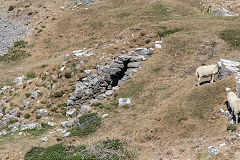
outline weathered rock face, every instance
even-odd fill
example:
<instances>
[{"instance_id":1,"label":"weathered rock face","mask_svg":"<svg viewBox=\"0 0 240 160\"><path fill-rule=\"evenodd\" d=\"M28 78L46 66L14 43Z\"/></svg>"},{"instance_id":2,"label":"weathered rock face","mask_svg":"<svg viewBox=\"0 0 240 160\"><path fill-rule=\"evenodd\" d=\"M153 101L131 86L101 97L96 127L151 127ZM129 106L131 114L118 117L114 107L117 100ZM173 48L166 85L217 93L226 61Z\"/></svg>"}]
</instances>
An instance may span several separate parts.
<instances>
[{"instance_id":1,"label":"weathered rock face","mask_svg":"<svg viewBox=\"0 0 240 160\"><path fill-rule=\"evenodd\" d=\"M105 65L98 65L97 68L98 74L90 74L85 78L77 82L75 89L72 95L67 102L67 110L70 111L77 104L82 104L86 103L89 104L93 99L97 100L101 100L113 94L114 88L118 88L122 85L127 81L133 77L133 75L137 73L137 69L143 67L141 62L147 60L150 56L154 54L153 49L142 48L138 48L133 52L129 52L126 54L122 54L114 58L114 60Z\"/></svg>"},{"instance_id":2,"label":"weathered rock face","mask_svg":"<svg viewBox=\"0 0 240 160\"><path fill-rule=\"evenodd\" d=\"M97 2L99 0L74 0L73 3L74 6L85 5L91 5Z\"/></svg>"},{"instance_id":3,"label":"weathered rock face","mask_svg":"<svg viewBox=\"0 0 240 160\"><path fill-rule=\"evenodd\" d=\"M25 26L12 21L0 11L0 46L0 56L1 56L5 55L8 51L8 49L12 47L14 43L15 42L19 40L24 38L27 29Z\"/></svg>"},{"instance_id":4,"label":"weathered rock face","mask_svg":"<svg viewBox=\"0 0 240 160\"><path fill-rule=\"evenodd\" d=\"M240 96L240 62L232 61L224 59L220 59L219 63L218 61L219 69L219 79L222 79L233 74L235 75L235 79L237 80L236 89L237 94L238 92L238 96Z\"/></svg>"}]
</instances>

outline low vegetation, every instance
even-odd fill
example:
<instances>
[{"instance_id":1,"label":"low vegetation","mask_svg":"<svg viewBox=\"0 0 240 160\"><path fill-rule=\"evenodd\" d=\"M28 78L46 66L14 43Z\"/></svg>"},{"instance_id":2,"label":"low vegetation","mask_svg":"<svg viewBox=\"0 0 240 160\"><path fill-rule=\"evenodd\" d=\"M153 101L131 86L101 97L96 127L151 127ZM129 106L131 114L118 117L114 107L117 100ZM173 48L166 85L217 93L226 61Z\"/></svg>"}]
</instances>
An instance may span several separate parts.
<instances>
[{"instance_id":1,"label":"low vegetation","mask_svg":"<svg viewBox=\"0 0 240 160\"><path fill-rule=\"evenodd\" d=\"M97 115L96 113L89 113L91 114L86 114L79 118L79 122L80 126L73 128L72 128L70 132L72 134L69 136L76 136L80 137L88 135L96 131L97 129L101 124L101 120Z\"/></svg>"},{"instance_id":2,"label":"low vegetation","mask_svg":"<svg viewBox=\"0 0 240 160\"><path fill-rule=\"evenodd\" d=\"M38 147L34 147L29 151L27 152L25 156L25 160L78 160L125 160L132 159L134 156L133 152L129 151L126 145L127 144L117 139L112 140L108 139L104 141L97 144L93 146L86 146L84 145L76 147L74 146L68 146L64 144L63 143L54 145L46 148Z\"/></svg>"},{"instance_id":3,"label":"low vegetation","mask_svg":"<svg viewBox=\"0 0 240 160\"><path fill-rule=\"evenodd\" d=\"M13 47L9 49L7 54L1 57L0 56L0 61L16 61L21 60L27 57L31 56L32 55L28 53L24 50L22 49L26 47L27 42L20 40L22 41L19 41L15 42Z\"/></svg>"},{"instance_id":4,"label":"low vegetation","mask_svg":"<svg viewBox=\"0 0 240 160\"><path fill-rule=\"evenodd\" d=\"M228 30L225 30L221 32L220 33L220 37L225 41L231 45L231 46L235 48L239 48L240 46L240 31L239 29L235 30L231 29L226 29Z\"/></svg>"},{"instance_id":5,"label":"low vegetation","mask_svg":"<svg viewBox=\"0 0 240 160\"><path fill-rule=\"evenodd\" d=\"M229 124L227 127L227 131L229 131L233 132L237 130L237 129L236 125L232 124Z\"/></svg>"}]
</instances>

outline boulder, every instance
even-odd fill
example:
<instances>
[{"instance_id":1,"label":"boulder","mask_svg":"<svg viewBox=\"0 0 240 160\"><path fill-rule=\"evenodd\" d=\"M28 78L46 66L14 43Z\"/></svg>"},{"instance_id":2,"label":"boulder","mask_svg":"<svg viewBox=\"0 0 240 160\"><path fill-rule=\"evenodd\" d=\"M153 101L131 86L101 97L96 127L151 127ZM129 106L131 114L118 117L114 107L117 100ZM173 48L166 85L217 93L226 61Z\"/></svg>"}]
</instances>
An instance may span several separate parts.
<instances>
[{"instance_id":1,"label":"boulder","mask_svg":"<svg viewBox=\"0 0 240 160\"><path fill-rule=\"evenodd\" d=\"M80 111L81 114L83 114L91 110L91 106L89 105L82 105Z\"/></svg>"},{"instance_id":2,"label":"boulder","mask_svg":"<svg viewBox=\"0 0 240 160\"><path fill-rule=\"evenodd\" d=\"M118 99L119 105L120 106L127 106L125 105L130 106L132 105L132 104L130 99L128 98L120 98Z\"/></svg>"},{"instance_id":3,"label":"boulder","mask_svg":"<svg viewBox=\"0 0 240 160\"><path fill-rule=\"evenodd\" d=\"M141 62L130 62L132 63L128 63L128 68L138 68L142 67L142 66Z\"/></svg>"}]
</instances>

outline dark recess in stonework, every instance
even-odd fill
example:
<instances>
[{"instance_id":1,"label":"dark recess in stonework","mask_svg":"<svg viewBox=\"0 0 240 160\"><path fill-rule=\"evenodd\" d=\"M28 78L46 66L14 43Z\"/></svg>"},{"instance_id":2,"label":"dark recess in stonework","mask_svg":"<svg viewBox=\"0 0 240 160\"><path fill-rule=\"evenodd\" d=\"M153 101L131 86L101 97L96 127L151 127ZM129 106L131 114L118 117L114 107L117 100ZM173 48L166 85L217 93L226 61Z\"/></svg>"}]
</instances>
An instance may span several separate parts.
<instances>
[{"instance_id":1,"label":"dark recess in stonework","mask_svg":"<svg viewBox=\"0 0 240 160\"><path fill-rule=\"evenodd\" d=\"M125 61L124 62L123 61L124 67L120 69L122 70L118 72L114 75L111 75L111 79L112 81L110 85L113 87L117 86L119 81L120 80L124 77L125 73L126 72L128 68L128 64L130 63L130 60Z\"/></svg>"}]
</instances>

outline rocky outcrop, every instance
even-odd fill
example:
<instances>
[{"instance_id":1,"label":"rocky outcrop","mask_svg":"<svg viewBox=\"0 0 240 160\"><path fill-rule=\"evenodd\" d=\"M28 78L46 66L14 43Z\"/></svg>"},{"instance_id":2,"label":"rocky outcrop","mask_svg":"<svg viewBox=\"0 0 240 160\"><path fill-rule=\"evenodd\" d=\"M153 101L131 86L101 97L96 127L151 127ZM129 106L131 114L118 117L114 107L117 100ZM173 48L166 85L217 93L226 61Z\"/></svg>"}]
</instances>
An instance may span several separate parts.
<instances>
[{"instance_id":1,"label":"rocky outcrop","mask_svg":"<svg viewBox=\"0 0 240 160\"><path fill-rule=\"evenodd\" d=\"M232 61L224 59L220 59L219 63L218 61L219 69L219 79L222 79L233 74L235 75L235 79L237 80L236 89L237 94L238 92L238 97L240 97L240 70L239 72L240 68L240 62Z\"/></svg>"}]
</instances>

